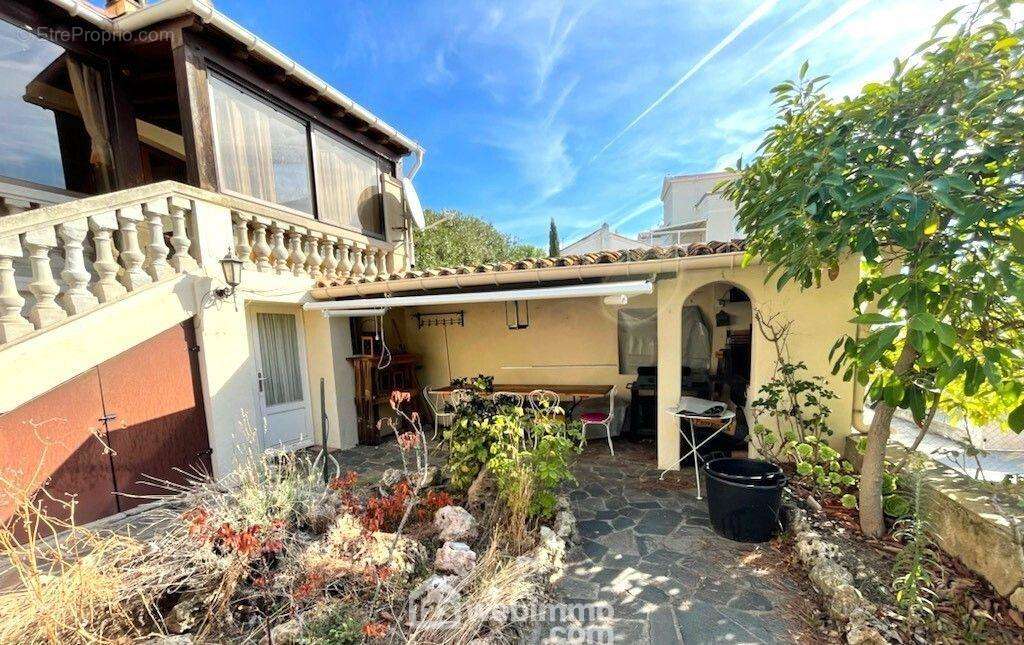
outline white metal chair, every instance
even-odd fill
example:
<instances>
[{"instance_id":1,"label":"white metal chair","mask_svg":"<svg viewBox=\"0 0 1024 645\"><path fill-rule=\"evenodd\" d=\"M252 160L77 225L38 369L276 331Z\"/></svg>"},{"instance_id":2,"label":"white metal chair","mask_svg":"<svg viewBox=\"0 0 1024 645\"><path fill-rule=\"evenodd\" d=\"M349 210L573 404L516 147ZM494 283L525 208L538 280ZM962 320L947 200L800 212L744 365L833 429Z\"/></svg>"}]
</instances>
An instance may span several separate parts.
<instances>
[{"instance_id":1,"label":"white metal chair","mask_svg":"<svg viewBox=\"0 0 1024 645\"><path fill-rule=\"evenodd\" d=\"M615 388L613 387L609 393L609 404L607 412L599 411L585 412L580 415L580 419L582 426L582 434L580 446L582 449L587 439L587 427L591 425L603 426L606 431L607 440L611 454L614 456L614 450L610 431L610 427L614 419L614 414Z\"/></svg>"},{"instance_id":2,"label":"white metal chair","mask_svg":"<svg viewBox=\"0 0 1024 645\"><path fill-rule=\"evenodd\" d=\"M447 427L454 419L454 411L445 411L444 401L439 390L427 386L423 388L423 396L431 412L434 419L434 432L431 440L436 441L439 433L439 426L442 424ZM455 404L456 393L462 391L456 390L451 393L452 403Z\"/></svg>"},{"instance_id":3,"label":"white metal chair","mask_svg":"<svg viewBox=\"0 0 1024 645\"><path fill-rule=\"evenodd\" d=\"M535 414L550 416L557 416L562 414L560 406L560 397L557 393L550 390L541 389L537 389L530 392L526 397L530 407Z\"/></svg>"},{"instance_id":4,"label":"white metal chair","mask_svg":"<svg viewBox=\"0 0 1024 645\"><path fill-rule=\"evenodd\" d=\"M491 398L496 405L508 405L520 408L524 407L524 397L521 393L502 391L497 391L493 393Z\"/></svg>"}]
</instances>

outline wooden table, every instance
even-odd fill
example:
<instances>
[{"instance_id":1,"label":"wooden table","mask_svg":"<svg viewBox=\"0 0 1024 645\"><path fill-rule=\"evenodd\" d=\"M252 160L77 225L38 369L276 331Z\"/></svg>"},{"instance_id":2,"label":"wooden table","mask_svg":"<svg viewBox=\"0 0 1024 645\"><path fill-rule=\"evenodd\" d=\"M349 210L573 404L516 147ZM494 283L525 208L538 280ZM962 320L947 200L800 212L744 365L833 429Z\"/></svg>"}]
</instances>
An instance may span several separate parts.
<instances>
[{"instance_id":1,"label":"wooden table","mask_svg":"<svg viewBox=\"0 0 1024 645\"><path fill-rule=\"evenodd\" d=\"M571 385L533 384L494 384L491 392L496 393L505 392L526 395L536 390L546 390L556 393L562 401L568 400L572 402L570 406L565 407L566 414L571 415L573 411L583 400L608 397L613 387L612 385ZM458 389L465 389L467 388L448 386L432 391L438 395L444 396Z\"/></svg>"}]
</instances>

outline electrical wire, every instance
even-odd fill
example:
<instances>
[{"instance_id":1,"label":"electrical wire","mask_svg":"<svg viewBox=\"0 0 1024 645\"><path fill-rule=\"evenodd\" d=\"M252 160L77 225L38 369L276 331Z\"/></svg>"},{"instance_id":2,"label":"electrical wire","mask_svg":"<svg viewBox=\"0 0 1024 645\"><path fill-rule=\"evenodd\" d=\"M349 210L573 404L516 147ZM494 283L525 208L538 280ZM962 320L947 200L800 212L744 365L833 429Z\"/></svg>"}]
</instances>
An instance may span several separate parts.
<instances>
[{"instance_id":1,"label":"electrical wire","mask_svg":"<svg viewBox=\"0 0 1024 645\"><path fill-rule=\"evenodd\" d=\"M384 317L380 316L374 318L376 334L381 343L381 353L377 368L383 370L390 366L392 361L392 357L391 352L386 343Z\"/></svg>"}]
</instances>

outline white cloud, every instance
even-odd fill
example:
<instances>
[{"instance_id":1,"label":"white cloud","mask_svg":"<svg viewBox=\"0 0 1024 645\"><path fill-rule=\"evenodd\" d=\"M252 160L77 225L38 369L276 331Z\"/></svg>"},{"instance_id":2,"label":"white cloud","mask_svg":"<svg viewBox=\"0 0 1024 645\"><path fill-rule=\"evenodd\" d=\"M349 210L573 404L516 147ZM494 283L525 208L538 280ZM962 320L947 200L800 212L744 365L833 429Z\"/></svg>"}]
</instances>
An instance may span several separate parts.
<instances>
[{"instance_id":1,"label":"white cloud","mask_svg":"<svg viewBox=\"0 0 1024 645\"><path fill-rule=\"evenodd\" d=\"M712 59L748 28L759 20L775 6L778 0L765 0L738 25L683 74L679 79L648 106L599 150L595 157L599 156L670 96L699 71Z\"/></svg>"},{"instance_id":2,"label":"white cloud","mask_svg":"<svg viewBox=\"0 0 1024 645\"><path fill-rule=\"evenodd\" d=\"M644 214L661 205L660 195L645 201L637 205L629 212L615 222L611 227L616 229Z\"/></svg>"}]
</instances>

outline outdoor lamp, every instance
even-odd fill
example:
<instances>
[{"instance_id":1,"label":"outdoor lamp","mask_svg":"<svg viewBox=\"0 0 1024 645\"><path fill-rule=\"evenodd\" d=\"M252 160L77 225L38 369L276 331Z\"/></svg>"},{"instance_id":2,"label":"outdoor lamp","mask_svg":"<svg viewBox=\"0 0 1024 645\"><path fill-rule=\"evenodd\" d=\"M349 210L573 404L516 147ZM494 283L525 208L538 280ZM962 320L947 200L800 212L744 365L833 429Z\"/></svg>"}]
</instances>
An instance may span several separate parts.
<instances>
[{"instance_id":1,"label":"outdoor lamp","mask_svg":"<svg viewBox=\"0 0 1024 645\"><path fill-rule=\"evenodd\" d=\"M230 250L220 262L227 287L214 290L214 295L221 299L233 296L236 287L240 284L242 276L243 262L235 257L232 251Z\"/></svg>"}]
</instances>

